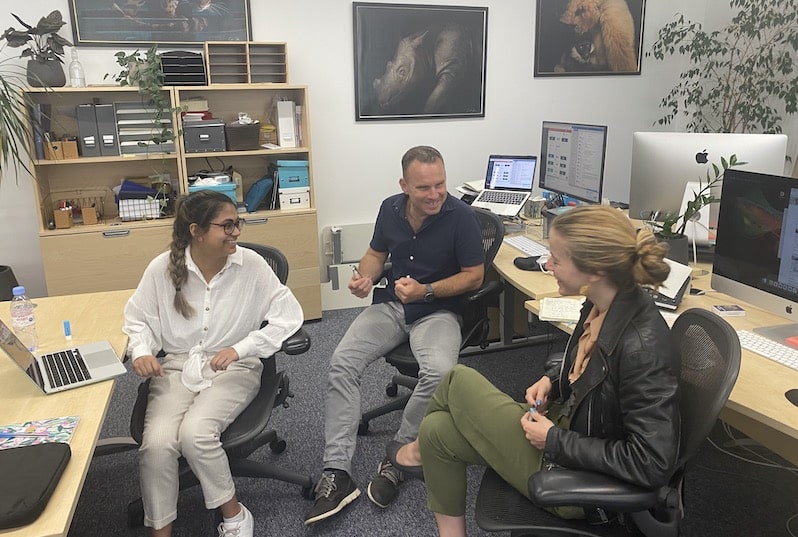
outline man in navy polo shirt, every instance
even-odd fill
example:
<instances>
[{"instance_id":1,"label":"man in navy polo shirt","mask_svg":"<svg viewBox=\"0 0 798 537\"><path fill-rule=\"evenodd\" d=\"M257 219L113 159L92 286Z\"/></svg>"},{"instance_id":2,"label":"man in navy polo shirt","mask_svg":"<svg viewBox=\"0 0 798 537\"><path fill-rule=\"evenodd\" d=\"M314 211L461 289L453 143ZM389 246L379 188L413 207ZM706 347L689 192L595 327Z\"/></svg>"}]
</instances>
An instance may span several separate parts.
<instances>
[{"instance_id":1,"label":"man in navy polo shirt","mask_svg":"<svg viewBox=\"0 0 798 537\"><path fill-rule=\"evenodd\" d=\"M325 403L325 437L324 470L315 490L315 502L305 518L306 526L336 514L361 494L350 474L361 410L360 380L366 367L408 339L414 355L420 365L419 381L403 413L401 425L393 440L404 444L415 439L430 398L442 378L457 362L461 339L460 296L480 287L484 274L484 256L479 225L470 206L447 194L445 166L441 154L433 147L419 146L407 151L402 159L401 192L382 201L370 245L348 285L351 292L361 298L366 297L380 278L389 255L393 266L387 287L374 289L373 303L356 318L338 345L332 357ZM385 508L396 498L403 474L386 459L378 464L377 474L368 485L368 496L378 506Z\"/></svg>"}]
</instances>

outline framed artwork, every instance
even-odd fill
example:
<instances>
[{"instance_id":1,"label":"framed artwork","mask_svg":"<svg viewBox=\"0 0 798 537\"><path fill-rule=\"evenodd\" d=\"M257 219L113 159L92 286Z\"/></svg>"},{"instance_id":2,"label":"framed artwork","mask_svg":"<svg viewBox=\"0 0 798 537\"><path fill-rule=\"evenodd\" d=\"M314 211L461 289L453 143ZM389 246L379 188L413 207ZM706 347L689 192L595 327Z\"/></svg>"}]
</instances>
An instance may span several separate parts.
<instances>
[{"instance_id":1,"label":"framed artwork","mask_svg":"<svg viewBox=\"0 0 798 537\"><path fill-rule=\"evenodd\" d=\"M537 0L534 77L602 75L640 75L641 53L645 0Z\"/></svg>"},{"instance_id":2,"label":"framed artwork","mask_svg":"<svg viewBox=\"0 0 798 537\"><path fill-rule=\"evenodd\" d=\"M107 0L68 0L73 29L74 43L78 45L146 45L150 44L200 46L206 41L248 41L251 36L251 26L249 0L121 0L114 2Z\"/></svg>"},{"instance_id":3,"label":"framed artwork","mask_svg":"<svg viewBox=\"0 0 798 537\"><path fill-rule=\"evenodd\" d=\"M441 118L484 117L487 28L487 7L441 6L353 2L356 120L424 119Z\"/></svg>"}]
</instances>

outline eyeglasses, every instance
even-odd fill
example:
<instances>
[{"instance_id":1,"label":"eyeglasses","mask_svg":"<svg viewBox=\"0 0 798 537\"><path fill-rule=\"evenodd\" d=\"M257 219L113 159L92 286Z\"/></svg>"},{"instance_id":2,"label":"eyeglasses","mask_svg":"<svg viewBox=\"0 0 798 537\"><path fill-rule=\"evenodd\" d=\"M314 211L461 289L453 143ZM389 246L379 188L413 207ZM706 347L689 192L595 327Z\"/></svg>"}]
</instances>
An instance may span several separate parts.
<instances>
[{"instance_id":1,"label":"eyeglasses","mask_svg":"<svg viewBox=\"0 0 798 537\"><path fill-rule=\"evenodd\" d=\"M551 273L550 271L546 269L545 265L549 260L549 256L547 255L542 255L537 258L537 262L540 268L541 272L549 274Z\"/></svg>"},{"instance_id":2,"label":"eyeglasses","mask_svg":"<svg viewBox=\"0 0 798 537\"><path fill-rule=\"evenodd\" d=\"M223 228L224 233L227 235L231 235L234 233L234 229L238 229L240 231L244 225L245 225L246 221L242 219L236 219L235 221L231 220L228 220L222 223L218 223L210 222L210 225L218 226Z\"/></svg>"}]
</instances>

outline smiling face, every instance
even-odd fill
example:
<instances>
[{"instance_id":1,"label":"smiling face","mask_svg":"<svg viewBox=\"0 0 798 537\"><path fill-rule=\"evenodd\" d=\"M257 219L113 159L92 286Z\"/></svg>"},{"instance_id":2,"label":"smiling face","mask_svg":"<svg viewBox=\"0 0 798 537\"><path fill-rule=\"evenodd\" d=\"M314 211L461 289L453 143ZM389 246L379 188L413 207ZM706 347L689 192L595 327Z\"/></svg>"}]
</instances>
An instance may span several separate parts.
<instances>
[{"instance_id":1,"label":"smiling face","mask_svg":"<svg viewBox=\"0 0 798 537\"><path fill-rule=\"evenodd\" d=\"M227 257L236 251L236 244L241 232L238 228L234 227L231 235L227 235L222 224L238 221L238 214L234 205L226 203L221 206L219 213L213 218L206 232L202 233L201 229L196 224L192 224L192 234L194 238L192 242L192 249L198 249L203 255L213 257Z\"/></svg>"},{"instance_id":2,"label":"smiling face","mask_svg":"<svg viewBox=\"0 0 798 537\"><path fill-rule=\"evenodd\" d=\"M431 163L426 163L416 160L409 165L400 181L401 190L409 196L407 211L408 215L422 220L427 216L438 214L447 196L445 167L442 160L438 159Z\"/></svg>"},{"instance_id":3,"label":"smiling face","mask_svg":"<svg viewBox=\"0 0 798 537\"><path fill-rule=\"evenodd\" d=\"M590 275L579 270L574 263L567 249L564 237L558 233L556 229L552 229L549 238L549 244L550 256L545 268L553 274L557 281L559 288L559 293L564 296L572 296L579 295L584 293L584 286L588 285L598 278L594 275Z\"/></svg>"}]
</instances>

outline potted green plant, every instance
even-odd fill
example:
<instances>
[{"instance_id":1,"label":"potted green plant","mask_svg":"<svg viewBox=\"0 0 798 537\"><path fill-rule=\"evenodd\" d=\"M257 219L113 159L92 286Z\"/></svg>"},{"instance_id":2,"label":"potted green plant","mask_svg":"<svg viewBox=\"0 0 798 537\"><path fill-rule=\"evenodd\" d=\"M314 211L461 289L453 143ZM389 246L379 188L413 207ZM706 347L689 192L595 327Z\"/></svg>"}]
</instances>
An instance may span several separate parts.
<instances>
[{"instance_id":1,"label":"potted green plant","mask_svg":"<svg viewBox=\"0 0 798 537\"><path fill-rule=\"evenodd\" d=\"M798 0L731 0L729 4L736 12L727 26L710 32L678 12L675 18L659 30L657 38L647 55L660 60L676 55L687 57L688 64L679 76L679 81L662 99L659 106L667 112L656 122L661 125L671 124L679 116L685 116L687 130L694 132L748 132L781 133L782 113L793 114L798 108Z\"/></svg>"},{"instance_id":2,"label":"potted green plant","mask_svg":"<svg viewBox=\"0 0 798 537\"><path fill-rule=\"evenodd\" d=\"M663 222L649 222L659 239L669 242L671 250L668 257L685 265L689 261L687 238L685 234L687 224L699 215L700 211L711 204L720 201L713 193L713 188L719 186L727 169L735 166L748 164L744 161L739 161L735 153L728 158L721 157L719 166L715 163L711 163L711 168L707 171L705 180L699 178L699 189L694 192L693 199L687 201L681 213L667 214Z\"/></svg>"},{"instance_id":3,"label":"potted green plant","mask_svg":"<svg viewBox=\"0 0 798 537\"><path fill-rule=\"evenodd\" d=\"M18 172L20 166L27 171L32 174L28 166L31 156L28 140L29 125L27 117L28 97L23 91L25 84L25 69L14 63L9 57L4 57L0 62L0 154L2 158L0 162L0 179L11 162ZM0 49L1 53L6 46L5 44Z\"/></svg>"},{"instance_id":4,"label":"potted green plant","mask_svg":"<svg viewBox=\"0 0 798 537\"><path fill-rule=\"evenodd\" d=\"M65 85L66 79L62 65L65 46L73 46L70 42L57 33L66 24L59 10L54 10L49 15L41 18L35 26L29 25L16 15L11 14L25 29L19 30L10 27L0 36L0 40L5 40L10 48L26 47L19 56L28 59L27 70L27 81L29 86L36 87L61 87Z\"/></svg>"}]
</instances>

